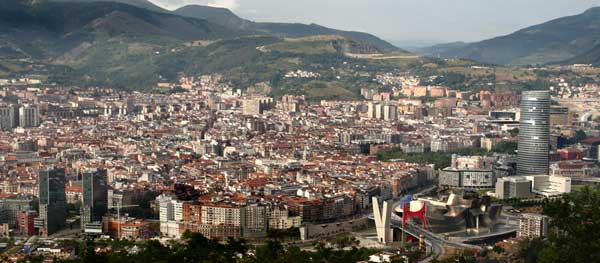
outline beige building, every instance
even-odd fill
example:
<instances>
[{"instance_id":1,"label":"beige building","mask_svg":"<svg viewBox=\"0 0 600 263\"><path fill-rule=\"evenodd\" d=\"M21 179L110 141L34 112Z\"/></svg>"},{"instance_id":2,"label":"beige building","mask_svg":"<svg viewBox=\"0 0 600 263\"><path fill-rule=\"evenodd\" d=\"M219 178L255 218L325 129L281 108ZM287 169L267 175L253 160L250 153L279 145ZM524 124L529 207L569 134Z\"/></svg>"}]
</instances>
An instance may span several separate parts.
<instances>
[{"instance_id":1,"label":"beige building","mask_svg":"<svg viewBox=\"0 0 600 263\"><path fill-rule=\"evenodd\" d=\"M519 224L518 223L517 237L530 238L546 237L548 230L548 217L540 214L525 213L520 216L518 220Z\"/></svg>"},{"instance_id":2,"label":"beige building","mask_svg":"<svg viewBox=\"0 0 600 263\"><path fill-rule=\"evenodd\" d=\"M240 215L241 207L235 205L225 204L211 204L207 205L203 205L201 215L202 223L212 225L240 226Z\"/></svg>"},{"instance_id":3,"label":"beige building","mask_svg":"<svg viewBox=\"0 0 600 263\"><path fill-rule=\"evenodd\" d=\"M268 221L269 225L269 229L288 229L294 227L300 227L302 221L302 217L298 216L290 216L288 211L285 207L281 206L277 206L272 208L270 212Z\"/></svg>"}]
</instances>

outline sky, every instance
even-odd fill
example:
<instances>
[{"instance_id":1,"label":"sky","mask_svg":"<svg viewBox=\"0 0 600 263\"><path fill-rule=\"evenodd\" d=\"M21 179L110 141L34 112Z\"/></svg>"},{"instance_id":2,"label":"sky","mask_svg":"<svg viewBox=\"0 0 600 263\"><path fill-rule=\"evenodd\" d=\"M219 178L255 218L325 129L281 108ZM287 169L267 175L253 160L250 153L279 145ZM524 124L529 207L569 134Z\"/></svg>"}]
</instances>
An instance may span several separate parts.
<instances>
[{"instance_id":1,"label":"sky","mask_svg":"<svg viewBox=\"0 0 600 263\"><path fill-rule=\"evenodd\" d=\"M259 22L289 22L314 23L338 29L361 31L371 33L402 47L424 46L439 43L459 41L472 42L508 34L525 27L541 23L559 17L578 14L591 7L600 6L600 0L150 0L153 2L168 9L172 9L189 4L197 4L229 8L240 17Z\"/></svg>"}]
</instances>

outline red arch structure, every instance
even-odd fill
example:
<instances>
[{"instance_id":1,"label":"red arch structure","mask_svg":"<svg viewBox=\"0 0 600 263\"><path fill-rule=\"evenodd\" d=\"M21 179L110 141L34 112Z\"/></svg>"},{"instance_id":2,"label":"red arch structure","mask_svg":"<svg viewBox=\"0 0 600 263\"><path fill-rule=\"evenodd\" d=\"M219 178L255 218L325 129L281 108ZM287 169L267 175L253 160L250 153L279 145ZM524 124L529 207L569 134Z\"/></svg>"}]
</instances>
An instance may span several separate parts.
<instances>
[{"instance_id":1,"label":"red arch structure","mask_svg":"<svg viewBox=\"0 0 600 263\"><path fill-rule=\"evenodd\" d=\"M408 219L411 218L415 217L420 219L424 229L426 226L426 219L425 221L426 213L426 202L423 202L423 205L421 209L417 211L410 211L409 202L405 202L403 205L403 211L402 215L403 219L403 230L405 226Z\"/></svg>"}]
</instances>

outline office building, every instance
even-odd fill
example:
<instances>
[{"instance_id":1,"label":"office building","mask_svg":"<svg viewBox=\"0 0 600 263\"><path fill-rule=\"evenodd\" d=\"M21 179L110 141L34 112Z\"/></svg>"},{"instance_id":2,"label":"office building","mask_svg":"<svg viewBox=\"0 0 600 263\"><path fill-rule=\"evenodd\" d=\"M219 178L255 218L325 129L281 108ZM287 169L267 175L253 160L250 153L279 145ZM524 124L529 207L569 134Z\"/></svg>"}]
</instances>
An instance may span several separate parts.
<instances>
[{"instance_id":1,"label":"office building","mask_svg":"<svg viewBox=\"0 0 600 263\"><path fill-rule=\"evenodd\" d=\"M383 119L387 121L392 121L396 120L397 116L397 107L393 105L385 105L383 108Z\"/></svg>"},{"instance_id":2,"label":"office building","mask_svg":"<svg viewBox=\"0 0 600 263\"><path fill-rule=\"evenodd\" d=\"M518 222L517 237L522 238L538 238L547 236L548 230L548 224L549 218L543 215L530 213L524 213L518 218Z\"/></svg>"},{"instance_id":3,"label":"office building","mask_svg":"<svg viewBox=\"0 0 600 263\"><path fill-rule=\"evenodd\" d=\"M495 181L493 170L473 169L461 169L448 167L440 171L439 178L439 184L441 187L456 188L493 188Z\"/></svg>"},{"instance_id":4,"label":"office building","mask_svg":"<svg viewBox=\"0 0 600 263\"><path fill-rule=\"evenodd\" d=\"M265 237L267 236L268 222L268 218L269 214L268 207L262 205L256 204L250 204L243 207L240 211L240 215L241 233L242 237L250 238Z\"/></svg>"},{"instance_id":5,"label":"office building","mask_svg":"<svg viewBox=\"0 0 600 263\"><path fill-rule=\"evenodd\" d=\"M510 177L498 178L496 184L495 191L497 198L501 199L520 198L530 198L534 196L532 189L532 182L526 178L521 176L512 176Z\"/></svg>"},{"instance_id":6,"label":"office building","mask_svg":"<svg viewBox=\"0 0 600 263\"><path fill-rule=\"evenodd\" d=\"M84 228L87 224L95 222L101 222L103 216L108 212L108 196L107 173L106 169L89 169L82 174L82 196L81 219L81 227Z\"/></svg>"},{"instance_id":7,"label":"office building","mask_svg":"<svg viewBox=\"0 0 600 263\"><path fill-rule=\"evenodd\" d=\"M9 105L3 105L5 106L0 106L0 130L7 131L12 129L16 127L15 118L16 120L15 114L17 114L14 107Z\"/></svg>"},{"instance_id":8,"label":"office building","mask_svg":"<svg viewBox=\"0 0 600 263\"><path fill-rule=\"evenodd\" d=\"M19 127L25 128L38 127L40 124L40 117L39 110L38 106L34 105L24 105L19 108Z\"/></svg>"},{"instance_id":9,"label":"office building","mask_svg":"<svg viewBox=\"0 0 600 263\"><path fill-rule=\"evenodd\" d=\"M516 198L530 198L536 195L547 197L557 196L571 192L571 178L559 176L539 175L532 175L528 176L514 176L499 178L496 184L496 196L501 199Z\"/></svg>"},{"instance_id":10,"label":"office building","mask_svg":"<svg viewBox=\"0 0 600 263\"><path fill-rule=\"evenodd\" d=\"M14 196L15 197L0 198L0 224L7 224L12 229L18 229L18 216L19 212L27 211L30 209L30 205L32 200L28 197Z\"/></svg>"},{"instance_id":11,"label":"office building","mask_svg":"<svg viewBox=\"0 0 600 263\"><path fill-rule=\"evenodd\" d=\"M538 195L546 197L558 196L564 194L571 192L571 178L567 177L558 176L538 175L534 175L530 176L526 176L527 180L532 181L532 192Z\"/></svg>"},{"instance_id":12,"label":"office building","mask_svg":"<svg viewBox=\"0 0 600 263\"><path fill-rule=\"evenodd\" d=\"M549 157L550 131L549 127L550 119L550 95L549 91L527 91L522 93L521 103L520 124L519 131L518 156L517 175L527 175L548 174L549 164Z\"/></svg>"},{"instance_id":13,"label":"office building","mask_svg":"<svg viewBox=\"0 0 600 263\"><path fill-rule=\"evenodd\" d=\"M264 113L262 112L272 109L274 106L274 102L272 98L264 97L262 98L254 98L243 100L242 105L242 111L243 115L260 115Z\"/></svg>"},{"instance_id":14,"label":"office building","mask_svg":"<svg viewBox=\"0 0 600 263\"><path fill-rule=\"evenodd\" d=\"M65 188L66 181L64 168L56 168L52 167L41 171L40 169L38 179L39 203L39 218L36 219L36 228L38 228L41 235L50 235L62 229L66 224L67 208Z\"/></svg>"}]
</instances>

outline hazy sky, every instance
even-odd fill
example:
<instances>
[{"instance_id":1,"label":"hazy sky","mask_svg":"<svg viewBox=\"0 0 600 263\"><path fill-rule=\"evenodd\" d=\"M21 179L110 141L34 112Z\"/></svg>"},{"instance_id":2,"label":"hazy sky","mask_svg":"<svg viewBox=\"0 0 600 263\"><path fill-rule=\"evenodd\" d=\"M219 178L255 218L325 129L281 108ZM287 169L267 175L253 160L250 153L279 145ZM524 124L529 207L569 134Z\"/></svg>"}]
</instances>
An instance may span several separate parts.
<instances>
[{"instance_id":1,"label":"hazy sky","mask_svg":"<svg viewBox=\"0 0 600 263\"><path fill-rule=\"evenodd\" d=\"M600 6L600 0L150 0L164 7L171 9L187 4L199 4L226 7L233 10L239 16L255 21L315 23L334 28L369 32L401 46L411 46L417 44L426 44L455 41L475 41L509 33L525 27L563 16L578 14L593 6Z\"/></svg>"}]
</instances>

